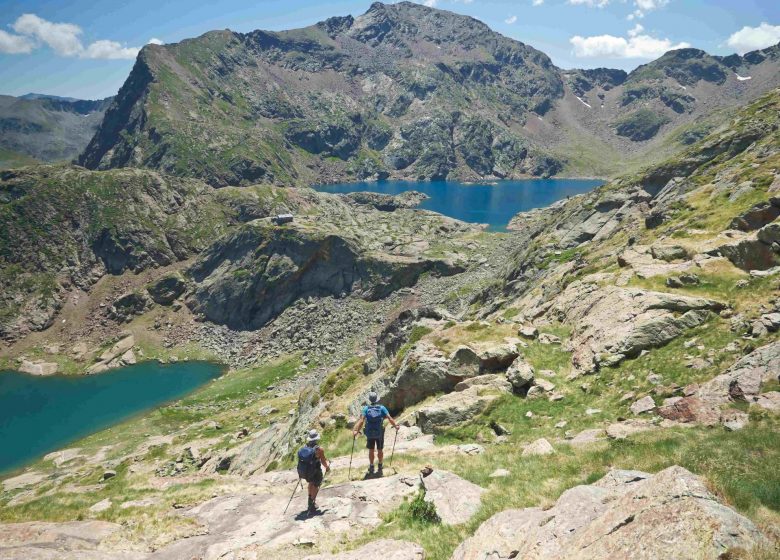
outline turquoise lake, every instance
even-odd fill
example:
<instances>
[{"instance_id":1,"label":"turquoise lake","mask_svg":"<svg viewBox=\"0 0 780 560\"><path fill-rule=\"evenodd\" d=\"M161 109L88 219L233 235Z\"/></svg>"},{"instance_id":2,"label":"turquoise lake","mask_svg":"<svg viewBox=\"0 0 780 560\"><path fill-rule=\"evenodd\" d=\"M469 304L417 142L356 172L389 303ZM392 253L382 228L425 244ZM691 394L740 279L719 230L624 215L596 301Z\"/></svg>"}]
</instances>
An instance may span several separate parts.
<instances>
[{"instance_id":1,"label":"turquoise lake","mask_svg":"<svg viewBox=\"0 0 780 560\"><path fill-rule=\"evenodd\" d=\"M186 362L164 365L157 362L147 362L91 376L60 376L40 377L10 371L0 372L0 473L17 468L51 451L61 448L78 439L124 420L140 412L148 410L180 397L211 380L219 377L223 370L219 365L206 362Z\"/></svg>"},{"instance_id":2,"label":"turquoise lake","mask_svg":"<svg viewBox=\"0 0 780 560\"><path fill-rule=\"evenodd\" d=\"M587 192L604 183L599 180L565 179L530 179L528 180L507 180L488 183L465 183L453 181L436 181L426 182L404 181L390 181L347 183L316 186L316 190L329 193L374 192L394 195L411 190L422 192L431 197L419 205L420 208L437 212L467 222L488 224L490 231L505 231L510 220L516 213L547 206L563 198Z\"/></svg>"}]
</instances>

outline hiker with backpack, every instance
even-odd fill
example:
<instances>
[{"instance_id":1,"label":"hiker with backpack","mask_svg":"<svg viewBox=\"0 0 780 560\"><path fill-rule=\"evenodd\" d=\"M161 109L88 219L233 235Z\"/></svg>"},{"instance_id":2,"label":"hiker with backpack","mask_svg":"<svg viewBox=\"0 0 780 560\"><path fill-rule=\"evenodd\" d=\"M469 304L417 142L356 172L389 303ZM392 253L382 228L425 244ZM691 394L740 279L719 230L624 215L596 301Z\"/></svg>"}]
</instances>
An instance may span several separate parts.
<instances>
[{"instance_id":1,"label":"hiker with backpack","mask_svg":"<svg viewBox=\"0 0 780 560\"><path fill-rule=\"evenodd\" d=\"M359 421L355 426L353 432L353 439L358 436L362 427L365 423L365 429L364 433L367 439L367 448L369 451L369 457L370 465L366 476L372 476L374 472L375 449L378 456L378 469L376 472L380 477L383 473L384 421L385 417L397 431L400 427L392 417L386 407L380 404L377 393L371 391L368 396L369 405L364 407Z\"/></svg>"},{"instance_id":2,"label":"hiker with backpack","mask_svg":"<svg viewBox=\"0 0 780 560\"><path fill-rule=\"evenodd\" d=\"M297 470L299 478L307 481L308 485L308 514L313 515L316 511L316 498L323 480L324 476L321 466L326 468L325 473L330 472L330 465L325 455L324 449L319 446L320 435L316 430L312 430L307 433L307 443L298 450L298 463Z\"/></svg>"}]
</instances>

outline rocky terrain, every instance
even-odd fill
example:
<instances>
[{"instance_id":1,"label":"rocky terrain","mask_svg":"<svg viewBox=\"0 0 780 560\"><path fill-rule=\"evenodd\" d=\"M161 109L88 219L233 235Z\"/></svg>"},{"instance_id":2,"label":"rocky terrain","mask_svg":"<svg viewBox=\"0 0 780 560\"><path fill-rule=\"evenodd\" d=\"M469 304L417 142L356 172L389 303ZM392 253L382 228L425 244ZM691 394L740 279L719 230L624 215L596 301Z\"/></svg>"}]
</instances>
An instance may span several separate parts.
<instances>
[{"instance_id":1,"label":"rocky terrain","mask_svg":"<svg viewBox=\"0 0 780 560\"><path fill-rule=\"evenodd\" d=\"M364 17L331 19L310 29L279 33L214 33L178 45L146 47L86 154L97 171L73 165L47 165L2 171L0 183L0 367L38 375L95 374L143 360L210 359L226 364L226 374L189 395L55 450L0 481L0 557L135 559L221 558L354 559L381 554L397 560L519 558L670 558L771 559L780 557L780 417L780 90L770 88L774 50L718 59L696 51L676 51L627 75L609 70L560 72L530 47L488 33L479 23L418 5L374 5ZM416 208L420 193L329 195L293 185L321 172L339 178L396 101L367 113L346 92L399 92L365 85L394 69L392 88L408 84L402 59L436 60L441 73L466 55L479 59L398 110L399 130L438 102L459 75L475 99L489 76L494 94L520 78L534 90L512 99L523 126L503 125L527 141L528 123L568 119L604 99L625 104L613 147L666 142L676 114L695 119L702 98L710 109L757 96L751 103L693 130L672 157L617 178L594 190L514 217L507 232L497 233ZM306 97L301 88L276 89L294 115L262 114L265 135L252 128L246 153L229 147L242 111L278 110L254 93L216 75L267 84L317 75L334 105ZM362 437L355 442L350 431L369 391L376 391L402 428L388 433L384 477L363 476L368 463ZM303 515L304 497L297 484L293 458L305 429L318 428L332 463L314 516ZM411 153L410 174L440 169L437 122L422 125L429 152L400 143L404 133L392 130L373 161ZM316 107L358 107L343 129L306 131ZM223 124L209 135L208 155L198 139L205 119ZM459 136L473 117L465 112L443 128ZM482 163L455 149L455 160L475 171ZM120 128L126 132L118 144L103 143ZM696 90L694 103L670 93ZM237 158L226 168L219 148ZM495 166L499 155L477 150ZM733 83L731 72L754 78ZM423 81L427 66L411 74Z\"/></svg>"},{"instance_id":2,"label":"rocky terrain","mask_svg":"<svg viewBox=\"0 0 780 560\"><path fill-rule=\"evenodd\" d=\"M0 96L0 168L12 167L38 161L43 162L66 161L72 160L82 152L97 130L110 103L113 98L91 101L59 98L30 94L22 97Z\"/></svg>"},{"instance_id":3,"label":"rocky terrain","mask_svg":"<svg viewBox=\"0 0 780 560\"><path fill-rule=\"evenodd\" d=\"M608 69L562 71L541 51L496 33L475 19L409 2L390 4L375 3L361 16L334 17L307 28L278 32L215 31L174 45L146 45L95 136L79 158L79 163L91 169L140 167L201 179L213 186L265 183L291 185L378 178L435 179L475 179L557 175L608 176L666 157L702 137L726 116L720 111L739 106L778 84L778 47L739 56L715 57L696 49L676 50L630 73Z\"/></svg>"}]
</instances>

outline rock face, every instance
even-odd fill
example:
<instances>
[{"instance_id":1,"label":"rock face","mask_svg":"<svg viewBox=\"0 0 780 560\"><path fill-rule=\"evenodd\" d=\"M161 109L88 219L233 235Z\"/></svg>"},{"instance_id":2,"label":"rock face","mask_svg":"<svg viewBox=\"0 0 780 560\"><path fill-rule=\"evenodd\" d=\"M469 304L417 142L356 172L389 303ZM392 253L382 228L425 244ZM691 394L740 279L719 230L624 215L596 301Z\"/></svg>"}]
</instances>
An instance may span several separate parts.
<instances>
[{"instance_id":1,"label":"rock face","mask_svg":"<svg viewBox=\"0 0 780 560\"><path fill-rule=\"evenodd\" d=\"M375 558L380 557L386 560L424 560L424 550L420 545L404 541L392 540L387 540L383 539L372 542L353 551L335 554L324 554L308 556L303 560L363 560L366 558Z\"/></svg>"},{"instance_id":2,"label":"rock face","mask_svg":"<svg viewBox=\"0 0 780 560\"><path fill-rule=\"evenodd\" d=\"M186 284L184 278L179 273L172 273L164 276L148 286L147 291L154 302L161 305L170 305L176 299L183 294L186 289Z\"/></svg>"},{"instance_id":3,"label":"rock face","mask_svg":"<svg viewBox=\"0 0 780 560\"><path fill-rule=\"evenodd\" d=\"M774 381L780 381L780 342L774 342L757 349L741 359L726 371L713 379L701 385L689 395L670 399L658 410L659 415L668 419L681 422L693 422L711 425L730 422L733 427L733 419L725 408L729 403L738 402L756 403L761 397L760 392L762 384Z\"/></svg>"},{"instance_id":4,"label":"rock face","mask_svg":"<svg viewBox=\"0 0 780 560\"><path fill-rule=\"evenodd\" d=\"M389 217L385 213L367 209L356 209L335 196L312 193L312 202L321 206L322 218L301 219L283 226L275 226L269 222L258 220L245 225L218 241L203 253L189 271L196 285L186 304L195 312L214 322L236 329L257 329L278 315L292 303L303 298L353 294L369 300L385 297L397 289L414 285L421 274L449 275L464 271L462 267L442 258L427 257L426 252L431 242L459 231L467 231L473 227L438 215L414 213L410 210L399 210ZM377 236L389 226L401 237L412 237L408 243L400 243L397 249L388 248ZM417 239L424 232L430 232L427 240ZM356 228L354 223L362 218L364 227Z\"/></svg>"},{"instance_id":5,"label":"rock face","mask_svg":"<svg viewBox=\"0 0 780 560\"><path fill-rule=\"evenodd\" d=\"M595 371L603 362L611 366L627 358L635 358L644 350L663 346L689 329L701 325L709 319L709 311L717 311L725 307L721 303L707 299L610 286L603 289L594 283L574 282L553 302L552 313L578 327L571 343L574 350L573 363L581 372Z\"/></svg>"},{"instance_id":6,"label":"rock face","mask_svg":"<svg viewBox=\"0 0 780 560\"><path fill-rule=\"evenodd\" d=\"M65 560L144 560L148 555L136 552L103 551L99 549L100 544L122 528L119 524L100 521L80 521L82 522L58 523L31 522L0 525L0 557L9 560L46 560L55 558Z\"/></svg>"},{"instance_id":7,"label":"rock face","mask_svg":"<svg viewBox=\"0 0 780 560\"><path fill-rule=\"evenodd\" d=\"M463 391L450 393L439 398L431 404L423 407L416 414L416 424L425 433L432 433L441 428L453 426L469 420L485 410L487 406L498 398L500 393L495 389L486 385L481 386L473 386Z\"/></svg>"},{"instance_id":8,"label":"rock face","mask_svg":"<svg viewBox=\"0 0 780 560\"><path fill-rule=\"evenodd\" d=\"M435 470L430 474L422 479L422 484L425 491L425 501L432 503L441 522L446 525L456 525L464 523L471 519L481 505L481 496L484 492L484 489L449 472Z\"/></svg>"},{"instance_id":9,"label":"rock face","mask_svg":"<svg viewBox=\"0 0 780 560\"><path fill-rule=\"evenodd\" d=\"M451 374L449 367L449 361L441 351L429 344L422 342L415 345L405 356L396 374L391 378L379 380L372 388L379 396L381 401L391 412L401 410L415 404L436 393L452 391L462 378Z\"/></svg>"},{"instance_id":10,"label":"rock face","mask_svg":"<svg viewBox=\"0 0 780 560\"><path fill-rule=\"evenodd\" d=\"M530 508L522 510L508 510L495 515L483 524L473 536L460 545L451 560L484 560L490 558L519 558L534 560L629 558L653 560L659 558L716 558L730 548L750 549L765 540L751 521L718 502L716 497L709 492L702 480L683 468L674 466L653 475L635 471L612 471L599 481L589 486L579 486L565 491L552 509Z\"/></svg>"},{"instance_id":11,"label":"rock face","mask_svg":"<svg viewBox=\"0 0 780 560\"><path fill-rule=\"evenodd\" d=\"M48 328L64 302L65 294L76 287L87 292L104 274L118 275L128 271L137 273L159 266L167 266L194 255L214 241L220 231L233 221L233 211L216 203L214 191L203 183L139 170L118 170L95 174L80 168L64 166L36 166L0 173L0 222L4 225L0 241L0 252L3 256L3 271L14 270L14 274L3 274L0 283L0 338L14 340L31 332Z\"/></svg>"}]
</instances>

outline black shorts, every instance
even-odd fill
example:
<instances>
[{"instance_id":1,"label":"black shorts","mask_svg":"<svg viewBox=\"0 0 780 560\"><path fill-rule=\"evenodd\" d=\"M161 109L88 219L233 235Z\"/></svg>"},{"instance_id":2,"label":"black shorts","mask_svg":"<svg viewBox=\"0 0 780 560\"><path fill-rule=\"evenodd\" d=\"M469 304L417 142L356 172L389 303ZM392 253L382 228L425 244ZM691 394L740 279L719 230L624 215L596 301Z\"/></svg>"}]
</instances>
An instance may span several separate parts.
<instances>
[{"instance_id":1,"label":"black shorts","mask_svg":"<svg viewBox=\"0 0 780 560\"><path fill-rule=\"evenodd\" d=\"M323 481L324 476L322 469L318 469L310 474L306 479L308 483L313 485L316 487L320 487Z\"/></svg>"},{"instance_id":2,"label":"black shorts","mask_svg":"<svg viewBox=\"0 0 780 560\"><path fill-rule=\"evenodd\" d=\"M383 450L384 444L384 433L380 438L367 438L367 444L366 448L370 450L376 449Z\"/></svg>"}]
</instances>

